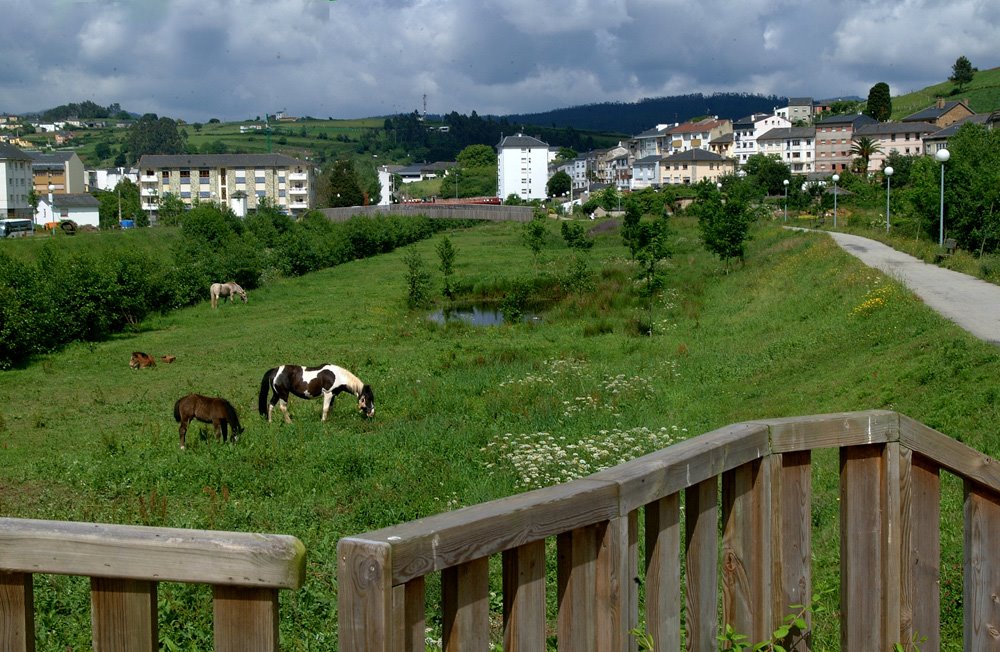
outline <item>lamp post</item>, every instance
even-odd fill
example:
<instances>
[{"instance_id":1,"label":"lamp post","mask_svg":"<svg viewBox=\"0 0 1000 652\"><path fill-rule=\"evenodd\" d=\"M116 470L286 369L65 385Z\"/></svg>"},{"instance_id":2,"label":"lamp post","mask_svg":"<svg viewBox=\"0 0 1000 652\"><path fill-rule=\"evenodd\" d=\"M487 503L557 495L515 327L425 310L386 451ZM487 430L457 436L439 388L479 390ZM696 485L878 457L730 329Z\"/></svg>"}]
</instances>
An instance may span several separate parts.
<instances>
[{"instance_id":1,"label":"lamp post","mask_svg":"<svg viewBox=\"0 0 1000 652\"><path fill-rule=\"evenodd\" d=\"M784 192L784 221L787 222L787 205L788 191L789 179L783 180Z\"/></svg>"},{"instance_id":2,"label":"lamp post","mask_svg":"<svg viewBox=\"0 0 1000 652\"><path fill-rule=\"evenodd\" d=\"M834 228L838 227L837 226L837 199L838 201L837 192L837 183L840 179L839 175L835 174L832 177L834 185Z\"/></svg>"},{"instance_id":3,"label":"lamp post","mask_svg":"<svg viewBox=\"0 0 1000 652\"><path fill-rule=\"evenodd\" d=\"M936 152L935 157L937 161L941 163L940 188L940 207L939 230L939 246L943 246L944 238L943 239L944 227L944 183L945 163L950 159L950 152L945 148L941 148Z\"/></svg>"},{"instance_id":4,"label":"lamp post","mask_svg":"<svg viewBox=\"0 0 1000 652\"><path fill-rule=\"evenodd\" d=\"M50 222L55 222L55 213L53 197L53 193L55 186L51 182L48 186L48 199L50 215ZM54 226L51 230L51 233L54 237L55 233L55 229Z\"/></svg>"},{"instance_id":5,"label":"lamp post","mask_svg":"<svg viewBox=\"0 0 1000 652\"><path fill-rule=\"evenodd\" d=\"M894 170L891 166L884 168L883 172L886 178L887 185L886 204L886 232L889 233L890 229L890 204L891 182L891 177L894 171Z\"/></svg>"}]
</instances>

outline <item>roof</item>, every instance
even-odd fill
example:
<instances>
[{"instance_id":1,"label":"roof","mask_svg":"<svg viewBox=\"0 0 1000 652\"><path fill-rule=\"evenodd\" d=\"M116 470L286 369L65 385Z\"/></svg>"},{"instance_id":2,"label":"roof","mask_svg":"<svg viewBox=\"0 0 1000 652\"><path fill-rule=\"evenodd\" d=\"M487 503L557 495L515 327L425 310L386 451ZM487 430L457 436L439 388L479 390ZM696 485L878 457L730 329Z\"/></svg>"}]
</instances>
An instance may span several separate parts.
<instances>
[{"instance_id":1,"label":"roof","mask_svg":"<svg viewBox=\"0 0 1000 652\"><path fill-rule=\"evenodd\" d=\"M772 128L757 138L758 142L762 140L782 140L790 138L811 138L815 137L815 127L792 127L788 128Z\"/></svg>"},{"instance_id":2,"label":"roof","mask_svg":"<svg viewBox=\"0 0 1000 652\"><path fill-rule=\"evenodd\" d=\"M21 160L31 160L30 155L22 150L10 144L0 142L0 159Z\"/></svg>"},{"instance_id":3,"label":"roof","mask_svg":"<svg viewBox=\"0 0 1000 652\"><path fill-rule=\"evenodd\" d=\"M503 137L498 146L500 149L509 148L527 149L548 148L548 144L536 138L517 133L516 135Z\"/></svg>"},{"instance_id":4,"label":"roof","mask_svg":"<svg viewBox=\"0 0 1000 652\"><path fill-rule=\"evenodd\" d=\"M838 114L823 119L815 123L818 126L846 124L853 124L856 129L861 125L877 123L877 121L873 118L864 114Z\"/></svg>"},{"instance_id":5,"label":"roof","mask_svg":"<svg viewBox=\"0 0 1000 652\"><path fill-rule=\"evenodd\" d=\"M47 153L32 151L34 152L27 152L34 162L34 164L54 164L61 167L75 156L75 152L69 151L60 151Z\"/></svg>"},{"instance_id":6,"label":"roof","mask_svg":"<svg viewBox=\"0 0 1000 652\"><path fill-rule=\"evenodd\" d=\"M67 194L56 194L52 195L52 203L54 207L63 208L99 208L99 202L96 198L88 193L71 193ZM46 201L43 197L42 201Z\"/></svg>"},{"instance_id":7,"label":"roof","mask_svg":"<svg viewBox=\"0 0 1000 652\"><path fill-rule=\"evenodd\" d=\"M733 132L728 132L711 140L709 144L723 144L730 143L734 142L735 137Z\"/></svg>"},{"instance_id":8,"label":"roof","mask_svg":"<svg viewBox=\"0 0 1000 652\"><path fill-rule=\"evenodd\" d=\"M938 126L924 122L917 122L903 123L899 122L879 123L864 125L857 127L853 133L857 136L877 136L901 133L932 133L939 130Z\"/></svg>"},{"instance_id":9,"label":"roof","mask_svg":"<svg viewBox=\"0 0 1000 652\"><path fill-rule=\"evenodd\" d=\"M269 153L267 154L213 154L197 155L193 154L171 155L144 155L139 159L138 168L188 168L211 167L287 167L297 165L313 165L310 163L281 154Z\"/></svg>"},{"instance_id":10,"label":"roof","mask_svg":"<svg viewBox=\"0 0 1000 652\"><path fill-rule=\"evenodd\" d=\"M963 125L968 123L977 124L986 124L990 116L987 114L975 114L970 116L966 116L960 119L948 126L927 136L927 138L934 139L947 138L955 134Z\"/></svg>"},{"instance_id":11,"label":"roof","mask_svg":"<svg viewBox=\"0 0 1000 652\"><path fill-rule=\"evenodd\" d=\"M638 159L634 161L634 165L646 165L658 163L662 158L660 155L651 155Z\"/></svg>"},{"instance_id":12,"label":"roof","mask_svg":"<svg viewBox=\"0 0 1000 652\"><path fill-rule=\"evenodd\" d=\"M973 113L962 101L951 101L949 102L944 102L942 106L933 105L922 110L902 118L902 122L921 122L932 121L945 114L958 106L962 106Z\"/></svg>"},{"instance_id":13,"label":"roof","mask_svg":"<svg viewBox=\"0 0 1000 652\"><path fill-rule=\"evenodd\" d=\"M693 162L723 162L728 160L718 154L699 148L694 148L686 151L673 154L662 159L665 162L680 162L684 161Z\"/></svg>"},{"instance_id":14,"label":"roof","mask_svg":"<svg viewBox=\"0 0 1000 652\"><path fill-rule=\"evenodd\" d=\"M807 106L811 107L813 105L813 101L811 97L800 97L796 98L788 98L788 106Z\"/></svg>"},{"instance_id":15,"label":"roof","mask_svg":"<svg viewBox=\"0 0 1000 652\"><path fill-rule=\"evenodd\" d=\"M701 133L709 131L721 125L723 122L712 119L707 119L697 122L689 122L678 125L667 130L669 134L682 133Z\"/></svg>"},{"instance_id":16,"label":"roof","mask_svg":"<svg viewBox=\"0 0 1000 652\"><path fill-rule=\"evenodd\" d=\"M662 128L655 127L654 128L648 129L636 135L634 138L638 139L641 138L651 138L660 136L664 134L667 130L666 128L660 129Z\"/></svg>"}]
</instances>

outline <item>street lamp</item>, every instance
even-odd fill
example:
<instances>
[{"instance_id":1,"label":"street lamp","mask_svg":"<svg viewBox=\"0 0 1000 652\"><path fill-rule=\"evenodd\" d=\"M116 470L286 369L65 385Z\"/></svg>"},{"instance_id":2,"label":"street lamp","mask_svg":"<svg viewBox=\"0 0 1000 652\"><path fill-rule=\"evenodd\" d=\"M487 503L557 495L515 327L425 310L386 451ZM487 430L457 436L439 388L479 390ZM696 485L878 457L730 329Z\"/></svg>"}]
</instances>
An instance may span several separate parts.
<instances>
[{"instance_id":1,"label":"street lamp","mask_svg":"<svg viewBox=\"0 0 1000 652\"><path fill-rule=\"evenodd\" d=\"M936 152L935 157L937 161L941 163L940 188L940 209L939 232L939 246L943 246L944 238L943 239L944 227L944 183L945 163L950 159L950 152L945 148L941 148Z\"/></svg>"},{"instance_id":2,"label":"street lamp","mask_svg":"<svg viewBox=\"0 0 1000 652\"><path fill-rule=\"evenodd\" d=\"M837 183L841 177L835 173L832 178L834 185L834 193L833 191L834 199L834 228L838 227L837 226L837 199L838 201L837 192Z\"/></svg>"},{"instance_id":3,"label":"street lamp","mask_svg":"<svg viewBox=\"0 0 1000 652\"><path fill-rule=\"evenodd\" d=\"M55 222L55 217L53 195L55 185L50 183L48 186L48 199L50 215L50 222ZM51 233L54 237L55 233L55 229L54 226L51 230Z\"/></svg>"},{"instance_id":4,"label":"street lamp","mask_svg":"<svg viewBox=\"0 0 1000 652\"><path fill-rule=\"evenodd\" d=\"M891 181L891 177L894 172L893 168L890 166L884 169L883 172L886 178L887 185L886 204L886 232L889 233L890 229L890 203Z\"/></svg>"},{"instance_id":5,"label":"street lamp","mask_svg":"<svg viewBox=\"0 0 1000 652\"><path fill-rule=\"evenodd\" d=\"M787 222L787 205L788 191L789 179L783 180L784 192L784 221Z\"/></svg>"}]
</instances>

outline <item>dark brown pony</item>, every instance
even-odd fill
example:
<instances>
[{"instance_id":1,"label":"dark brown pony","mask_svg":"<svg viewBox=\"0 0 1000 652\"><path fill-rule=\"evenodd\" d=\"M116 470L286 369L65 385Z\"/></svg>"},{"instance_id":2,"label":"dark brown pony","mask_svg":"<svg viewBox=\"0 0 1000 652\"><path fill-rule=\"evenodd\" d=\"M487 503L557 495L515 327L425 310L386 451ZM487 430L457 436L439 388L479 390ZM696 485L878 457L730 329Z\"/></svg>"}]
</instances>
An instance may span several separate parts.
<instances>
[{"instance_id":1,"label":"dark brown pony","mask_svg":"<svg viewBox=\"0 0 1000 652\"><path fill-rule=\"evenodd\" d=\"M220 397L208 397L193 393L178 400L174 407L174 419L180 423L179 434L181 450L186 448L186 434L188 423L192 418L205 423L213 423L217 440L228 441L228 426L232 426L234 442L238 439L238 435L243 432L236 412L232 405L225 399Z\"/></svg>"}]
</instances>

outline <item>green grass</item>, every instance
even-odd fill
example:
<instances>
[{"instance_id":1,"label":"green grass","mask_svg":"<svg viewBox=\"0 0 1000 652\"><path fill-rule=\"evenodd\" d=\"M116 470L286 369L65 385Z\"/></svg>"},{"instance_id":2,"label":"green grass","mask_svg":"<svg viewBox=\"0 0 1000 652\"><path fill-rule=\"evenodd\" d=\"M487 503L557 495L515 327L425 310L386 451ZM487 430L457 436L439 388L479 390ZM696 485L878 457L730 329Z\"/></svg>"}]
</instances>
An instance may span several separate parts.
<instances>
[{"instance_id":1,"label":"green grass","mask_svg":"<svg viewBox=\"0 0 1000 652\"><path fill-rule=\"evenodd\" d=\"M954 83L947 81L921 89L908 92L892 98L892 120L898 120L933 105L938 97L942 97L948 100L968 99L970 108L977 113L986 113L1000 108L1000 67L991 69L978 71L974 75L973 81L958 92Z\"/></svg>"},{"instance_id":2,"label":"green grass","mask_svg":"<svg viewBox=\"0 0 1000 652\"><path fill-rule=\"evenodd\" d=\"M286 533L303 539L309 554L306 586L281 598L282 645L287 651L336 649L336 541L344 536L508 495L533 485L518 461L500 452L502 442L550 435L558 442L608 450L624 432L650 444L661 431L674 440L747 419L879 408L896 409L994 456L1000 454L998 400L993 380L1000 372L998 351L937 316L895 282L863 266L822 235L789 232L767 223L756 230L745 265L729 272L700 248L695 223L676 217L674 255L666 269L669 288L649 306L635 296L634 268L616 233L600 237L590 254L595 290L549 305L541 322L482 329L459 325L435 326L421 313L407 313L404 250L290 280L276 281L250 294L249 303L210 309L208 302L145 322L141 333L95 344L77 344L19 370L4 372L0 390L0 513L9 516ZM484 296L528 280L565 278L574 254L563 245L553 220L549 245L537 261L522 243L519 224L492 224L448 234L457 250L455 277L459 287ZM256 413L256 394L263 371L280 363L337 363L354 371L376 391L377 417L361 420L350 397L338 400L327 423L319 422L320 403L291 399L292 425L266 424ZM40 651L89 646L87 585L77 579L45 576L35 580ZM826 453L814 456L815 589L837 589L836 458ZM222 446L196 426L188 432L188 451L179 451L172 402L191 391L229 398L248 430L236 445ZM161 587L161 634L185 651L209 648L210 597L205 589L168 584ZM945 482L945 579L952 587L960 558L960 486ZM126 365L132 350L178 356L175 363L135 372ZM837 647L839 623L834 617L817 622L819 649ZM435 238L413 246L436 271ZM962 629L951 622L943 640L958 641ZM653 324L654 336L640 336L636 324ZM438 594L432 577L429 599Z\"/></svg>"}]
</instances>

